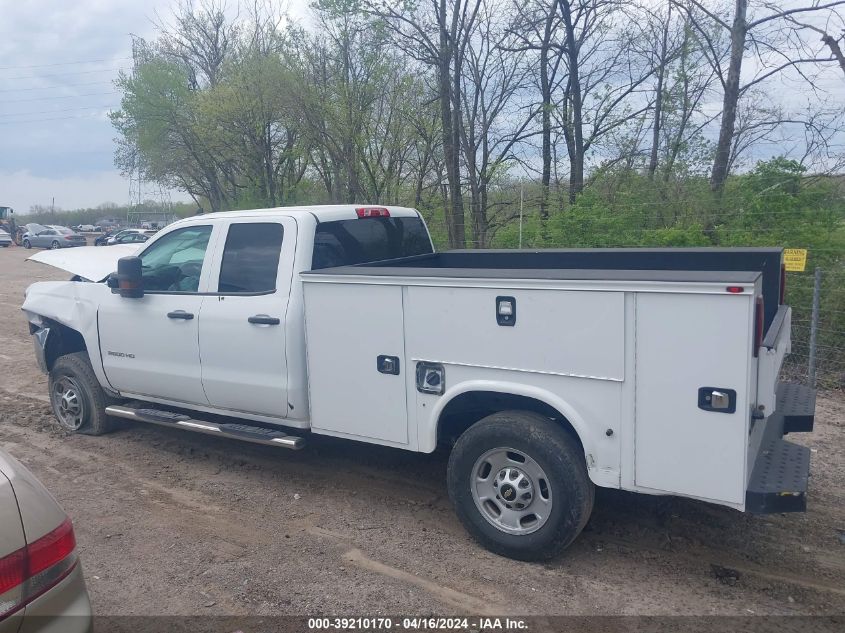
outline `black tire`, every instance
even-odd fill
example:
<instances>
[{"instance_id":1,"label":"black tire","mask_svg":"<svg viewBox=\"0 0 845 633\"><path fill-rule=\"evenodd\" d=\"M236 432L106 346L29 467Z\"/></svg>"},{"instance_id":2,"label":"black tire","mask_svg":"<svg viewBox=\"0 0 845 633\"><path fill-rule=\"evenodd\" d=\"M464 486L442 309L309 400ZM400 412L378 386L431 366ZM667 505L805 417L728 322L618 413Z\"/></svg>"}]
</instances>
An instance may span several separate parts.
<instances>
[{"instance_id":1,"label":"black tire","mask_svg":"<svg viewBox=\"0 0 845 633\"><path fill-rule=\"evenodd\" d=\"M51 244L51 250L55 250L60 248L60 243L56 240L54 240Z\"/></svg>"},{"instance_id":2,"label":"black tire","mask_svg":"<svg viewBox=\"0 0 845 633\"><path fill-rule=\"evenodd\" d=\"M23 245L26 249L30 249L31 248L31 244L29 240L25 239L23 241Z\"/></svg>"},{"instance_id":3,"label":"black tire","mask_svg":"<svg viewBox=\"0 0 845 633\"><path fill-rule=\"evenodd\" d=\"M583 451L576 440L559 424L536 413L521 411L506 411L490 415L472 426L459 437L450 455L447 473L448 491L458 517L470 534L490 551L514 559L526 561L545 560L556 556L574 540L586 525L593 507L594 487L588 476ZM546 494L550 496L551 508L544 522L532 532L519 534L509 533L495 526L479 508L473 495L476 463L489 452L499 448L509 448L527 456L537 464L545 475ZM538 492L542 484L534 484Z\"/></svg>"},{"instance_id":4,"label":"black tire","mask_svg":"<svg viewBox=\"0 0 845 633\"><path fill-rule=\"evenodd\" d=\"M59 357L55 362L49 374L49 391L51 406L58 423L66 432L90 435L101 435L117 429L119 425L118 421L106 415L105 408L111 404L115 404L117 400L108 396L101 387L91 366L88 356L85 352L76 352ZM69 423L67 409L62 410L62 397L58 392L73 393L75 397L65 401L78 402L81 408L78 425Z\"/></svg>"}]
</instances>

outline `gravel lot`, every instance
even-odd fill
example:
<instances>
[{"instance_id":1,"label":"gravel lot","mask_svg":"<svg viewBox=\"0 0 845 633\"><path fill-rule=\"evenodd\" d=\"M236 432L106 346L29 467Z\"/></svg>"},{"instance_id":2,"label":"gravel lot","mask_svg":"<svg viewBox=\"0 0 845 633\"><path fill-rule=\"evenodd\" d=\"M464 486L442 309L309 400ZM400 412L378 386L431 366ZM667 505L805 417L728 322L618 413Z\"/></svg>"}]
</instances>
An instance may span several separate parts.
<instances>
[{"instance_id":1,"label":"gravel lot","mask_svg":"<svg viewBox=\"0 0 845 633\"><path fill-rule=\"evenodd\" d=\"M36 368L26 325L19 308L26 285L38 280L67 279L67 274L24 259L31 251L13 247L0 250L0 316L4 333L0 354L0 446L29 466L73 517L89 590L97 614L315 615L444 614L552 615L557 614L845 614L845 400L840 393L819 397L814 434L794 437L814 450L808 513L755 517L693 501L655 498L599 489L594 514L584 533L562 557L548 564L526 564L497 557L474 545L454 517L445 490L446 455L427 456L319 438L298 454L151 426L134 426L105 437L65 436L54 423L47 403L45 378Z\"/></svg>"}]
</instances>

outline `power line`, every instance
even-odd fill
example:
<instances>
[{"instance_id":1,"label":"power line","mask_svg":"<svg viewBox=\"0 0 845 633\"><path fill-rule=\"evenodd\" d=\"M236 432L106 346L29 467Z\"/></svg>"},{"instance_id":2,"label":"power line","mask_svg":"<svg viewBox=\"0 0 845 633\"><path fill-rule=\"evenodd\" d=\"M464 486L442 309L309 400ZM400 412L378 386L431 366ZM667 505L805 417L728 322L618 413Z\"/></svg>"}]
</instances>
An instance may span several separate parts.
<instances>
[{"instance_id":1,"label":"power line","mask_svg":"<svg viewBox=\"0 0 845 633\"><path fill-rule=\"evenodd\" d=\"M0 89L0 93L5 92L25 92L41 90L56 89L71 88L85 86L108 84L112 83L113 80L103 80L105 81L90 82L75 84L57 84L39 87L21 88L16 88Z\"/></svg>"},{"instance_id":2,"label":"power line","mask_svg":"<svg viewBox=\"0 0 845 633\"><path fill-rule=\"evenodd\" d=\"M72 95L52 96L13 100L6 100L2 102L3 104L50 100L66 99L71 98L78 98L92 96L99 96L121 94L119 91L111 91L113 92L95 93L91 93Z\"/></svg>"},{"instance_id":3,"label":"power line","mask_svg":"<svg viewBox=\"0 0 845 633\"><path fill-rule=\"evenodd\" d=\"M91 106L71 108L30 112L8 113L0 113L0 120L7 117L24 116L29 116L43 114L49 114L74 111L104 109L112 109L118 106L106 105L101 106Z\"/></svg>"},{"instance_id":4,"label":"power line","mask_svg":"<svg viewBox=\"0 0 845 633\"><path fill-rule=\"evenodd\" d=\"M90 60L86 60L66 62L46 64L36 65L0 66L0 70L41 68L93 63L123 61L133 59L130 57L126 57L122 58L109 58Z\"/></svg>"},{"instance_id":5,"label":"power line","mask_svg":"<svg viewBox=\"0 0 845 633\"><path fill-rule=\"evenodd\" d=\"M93 115L78 115L74 116L58 117L24 120L4 121L0 120L0 125L16 124L37 123L53 121L76 119L93 119Z\"/></svg>"},{"instance_id":6,"label":"power line","mask_svg":"<svg viewBox=\"0 0 845 633\"><path fill-rule=\"evenodd\" d=\"M78 75L102 73L118 70L128 70L123 67L114 67L105 69L86 71L81 71L68 73L64 73L40 75L30 75L16 76L0 78L0 81L27 79L40 79L50 77L62 77L74 75Z\"/></svg>"}]
</instances>

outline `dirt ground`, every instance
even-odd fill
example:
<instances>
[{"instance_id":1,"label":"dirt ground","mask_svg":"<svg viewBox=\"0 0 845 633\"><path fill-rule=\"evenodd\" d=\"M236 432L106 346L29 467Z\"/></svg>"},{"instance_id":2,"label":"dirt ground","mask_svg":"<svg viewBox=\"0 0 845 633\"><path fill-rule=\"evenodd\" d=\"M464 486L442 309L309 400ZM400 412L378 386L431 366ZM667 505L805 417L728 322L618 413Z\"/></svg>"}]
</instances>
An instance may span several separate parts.
<instances>
[{"instance_id":1,"label":"dirt ground","mask_svg":"<svg viewBox=\"0 0 845 633\"><path fill-rule=\"evenodd\" d=\"M46 398L46 379L36 368L26 324L19 309L25 287L35 280L66 279L67 274L24 259L30 252L15 247L0 250L0 322L4 325L0 353L0 446L26 464L49 488L73 518L89 590L97 614L356 615L403 614L545 615L566 614L845 614L845 399L839 394L819 396L814 434L793 436L813 449L811 489L807 514L752 516L698 502L598 490L594 513L585 531L563 556L547 564L526 564L498 557L478 547L463 530L452 511L445 490L446 455L424 455L318 438L301 452L289 452L139 424L105 437L65 436L54 423Z\"/></svg>"}]
</instances>

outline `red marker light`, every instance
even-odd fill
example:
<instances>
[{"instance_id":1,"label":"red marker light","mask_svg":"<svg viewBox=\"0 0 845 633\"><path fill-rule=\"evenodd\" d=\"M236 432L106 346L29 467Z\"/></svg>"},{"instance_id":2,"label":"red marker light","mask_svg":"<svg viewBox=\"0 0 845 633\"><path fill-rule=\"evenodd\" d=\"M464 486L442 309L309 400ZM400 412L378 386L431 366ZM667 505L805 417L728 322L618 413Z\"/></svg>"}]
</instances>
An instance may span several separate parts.
<instances>
[{"instance_id":1,"label":"red marker light","mask_svg":"<svg viewBox=\"0 0 845 633\"><path fill-rule=\"evenodd\" d=\"M361 207L356 209L356 212L359 219L377 217L390 217L389 209L382 207Z\"/></svg>"},{"instance_id":2,"label":"red marker light","mask_svg":"<svg viewBox=\"0 0 845 633\"><path fill-rule=\"evenodd\" d=\"M729 286L725 289L728 293L737 294L744 292L744 288L740 286Z\"/></svg>"}]
</instances>

